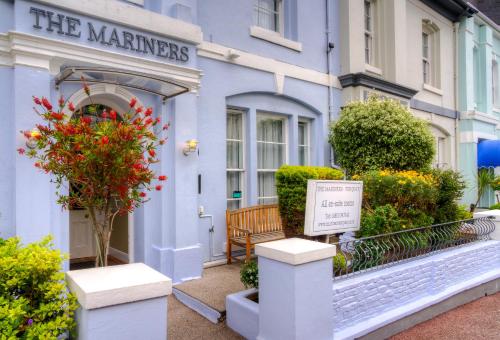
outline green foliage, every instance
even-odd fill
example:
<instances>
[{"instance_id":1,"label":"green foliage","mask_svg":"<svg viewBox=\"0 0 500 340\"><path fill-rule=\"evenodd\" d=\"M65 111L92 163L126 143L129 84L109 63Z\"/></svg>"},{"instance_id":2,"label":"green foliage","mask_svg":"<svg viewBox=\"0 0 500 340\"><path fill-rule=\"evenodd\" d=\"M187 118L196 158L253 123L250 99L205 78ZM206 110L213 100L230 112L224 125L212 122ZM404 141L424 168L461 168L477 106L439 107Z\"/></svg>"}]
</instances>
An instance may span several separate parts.
<instances>
[{"instance_id":1,"label":"green foliage","mask_svg":"<svg viewBox=\"0 0 500 340\"><path fill-rule=\"evenodd\" d=\"M431 172L436 181L438 194L435 213L433 214L435 223L441 223L458 220L463 214L457 202L462 196L465 188L465 184L460 173L450 170L440 170L436 169Z\"/></svg>"},{"instance_id":2,"label":"green foliage","mask_svg":"<svg viewBox=\"0 0 500 340\"><path fill-rule=\"evenodd\" d=\"M369 170L379 169L410 170L425 169L430 167L434 154L434 140L426 122L413 116L409 110L390 98L383 100L372 97L367 102L352 102L342 109L339 119L331 125L329 140L335 151L339 164L351 174L360 173Z\"/></svg>"},{"instance_id":3,"label":"green foliage","mask_svg":"<svg viewBox=\"0 0 500 340\"><path fill-rule=\"evenodd\" d=\"M376 207L374 211L369 212L365 210L362 211L361 222L361 229L359 233L361 237L365 237L388 233L390 232L397 231L401 229L401 221L395 208L391 204L387 204L382 206Z\"/></svg>"},{"instance_id":4,"label":"green foliage","mask_svg":"<svg viewBox=\"0 0 500 340\"><path fill-rule=\"evenodd\" d=\"M76 298L72 294L67 292L64 275L61 271L61 264L65 258L58 250L54 250L50 237L46 237L41 242L29 244L25 246L21 245L19 238L10 238L0 244L0 339L55 339L72 330L75 325L73 316L77 306Z\"/></svg>"},{"instance_id":5,"label":"green foliage","mask_svg":"<svg viewBox=\"0 0 500 340\"><path fill-rule=\"evenodd\" d=\"M258 266L256 261L248 261L243 264L240 270L240 279L243 284L244 284L245 288L258 288Z\"/></svg>"},{"instance_id":6,"label":"green foliage","mask_svg":"<svg viewBox=\"0 0 500 340\"><path fill-rule=\"evenodd\" d=\"M496 203L489 207L490 210L495 210L500 209L500 203Z\"/></svg>"},{"instance_id":7,"label":"green foliage","mask_svg":"<svg viewBox=\"0 0 500 340\"><path fill-rule=\"evenodd\" d=\"M390 248L387 244L383 244L375 240L370 240L370 239L363 242L356 243L354 247L354 251L352 263L353 263L353 271L358 271L370 268L379 265L383 263L385 254Z\"/></svg>"},{"instance_id":8,"label":"green foliage","mask_svg":"<svg viewBox=\"0 0 500 340\"><path fill-rule=\"evenodd\" d=\"M343 173L339 170L326 167L304 166L294 166L284 165L276 172L276 182L277 192L279 199L279 208L284 230L290 234L302 234L305 215L305 210L307 190L307 182L309 179L322 180L337 180L343 178Z\"/></svg>"},{"instance_id":9,"label":"green foliage","mask_svg":"<svg viewBox=\"0 0 500 340\"><path fill-rule=\"evenodd\" d=\"M342 274L347 273L347 262L345 256L341 253L337 253L333 258L333 262L334 274L338 275Z\"/></svg>"},{"instance_id":10,"label":"green foliage","mask_svg":"<svg viewBox=\"0 0 500 340\"><path fill-rule=\"evenodd\" d=\"M486 168L482 168L478 170L477 179L478 194L477 199L475 203L471 208L471 212L474 212L475 208L478 206L480 200L483 195L488 189L489 188L496 183L495 180L494 172L490 169Z\"/></svg>"}]
</instances>

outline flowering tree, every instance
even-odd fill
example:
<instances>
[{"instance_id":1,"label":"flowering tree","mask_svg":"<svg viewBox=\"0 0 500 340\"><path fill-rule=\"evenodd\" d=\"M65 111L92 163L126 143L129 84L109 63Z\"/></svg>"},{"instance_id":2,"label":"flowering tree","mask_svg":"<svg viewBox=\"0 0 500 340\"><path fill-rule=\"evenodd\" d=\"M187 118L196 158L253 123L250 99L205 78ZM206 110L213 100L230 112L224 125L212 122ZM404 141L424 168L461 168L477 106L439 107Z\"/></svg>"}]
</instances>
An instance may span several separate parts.
<instances>
[{"instance_id":1,"label":"flowering tree","mask_svg":"<svg viewBox=\"0 0 500 340\"><path fill-rule=\"evenodd\" d=\"M28 150L21 148L16 151L35 160L34 166L49 174L53 175L57 190L58 203L65 208L80 207L86 210L91 221L97 247L96 266L106 266L110 240L115 217L132 211L148 200L146 192L154 189L159 191L163 188L160 182L167 179L165 175L157 176L151 169L151 164L158 162L156 149L166 141L157 137L152 128L160 123L160 118L153 118L153 109L139 107L135 98L130 100L128 112L120 116L116 112L95 103L76 111L73 104L60 97L57 109L45 98L32 97L37 106L34 111L43 119L43 123L36 125L36 129L22 132L27 139ZM84 90L87 96L91 99L89 87L85 83ZM64 112L66 107L72 113L70 118ZM165 124L162 129L168 129L169 125Z\"/></svg>"}]
</instances>

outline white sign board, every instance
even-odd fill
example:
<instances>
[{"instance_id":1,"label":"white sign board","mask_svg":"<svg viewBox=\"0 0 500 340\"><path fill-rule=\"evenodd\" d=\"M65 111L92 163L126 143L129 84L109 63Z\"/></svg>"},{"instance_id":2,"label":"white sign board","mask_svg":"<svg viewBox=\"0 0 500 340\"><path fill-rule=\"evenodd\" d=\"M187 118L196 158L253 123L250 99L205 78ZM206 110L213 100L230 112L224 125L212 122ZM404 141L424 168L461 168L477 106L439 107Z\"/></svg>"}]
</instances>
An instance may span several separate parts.
<instances>
[{"instance_id":1,"label":"white sign board","mask_svg":"<svg viewBox=\"0 0 500 340\"><path fill-rule=\"evenodd\" d=\"M324 235L359 230L360 226L360 220L362 199L363 181L322 180L308 180L306 208L304 234L310 236Z\"/></svg>"}]
</instances>

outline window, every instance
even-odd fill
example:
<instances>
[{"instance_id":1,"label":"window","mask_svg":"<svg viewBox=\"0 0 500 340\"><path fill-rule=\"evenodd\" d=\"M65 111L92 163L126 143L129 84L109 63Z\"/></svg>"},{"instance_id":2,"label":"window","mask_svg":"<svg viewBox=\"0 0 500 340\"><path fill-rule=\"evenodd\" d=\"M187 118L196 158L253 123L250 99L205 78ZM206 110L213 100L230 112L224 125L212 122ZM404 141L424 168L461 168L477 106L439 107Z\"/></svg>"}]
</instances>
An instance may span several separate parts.
<instances>
[{"instance_id":1,"label":"window","mask_svg":"<svg viewBox=\"0 0 500 340\"><path fill-rule=\"evenodd\" d=\"M422 27L422 67L423 83L436 88L440 88L440 56L439 33L439 29L437 25L427 20L423 20Z\"/></svg>"},{"instance_id":2,"label":"window","mask_svg":"<svg viewBox=\"0 0 500 340\"><path fill-rule=\"evenodd\" d=\"M429 34L427 33L422 33L422 49L423 71L423 77L424 83L429 84L430 82L430 70L431 64L430 66L429 49L430 49L429 44Z\"/></svg>"},{"instance_id":3,"label":"window","mask_svg":"<svg viewBox=\"0 0 500 340\"><path fill-rule=\"evenodd\" d=\"M445 150L446 150L446 139L443 137L438 137L437 140L436 156L436 160L437 164L436 163L436 168L444 168L447 166Z\"/></svg>"},{"instance_id":4,"label":"window","mask_svg":"<svg viewBox=\"0 0 500 340\"><path fill-rule=\"evenodd\" d=\"M474 109L477 109L479 105L481 99L479 95L480 93L479 89L480 83L480 67L479 54L478 47L474 45L473 52L473 95L474 101L473 103Z\"/></svg>"},{"instance_id":5,"label":"window","mask_svg":"<svg viewBox=\"0 0 500 340\"><path fill-rule=\"evenodd\" d=\"M283 24L282 1L280 0L256 0L254 8L254 25L273 31L280 33L283 33Z\"/></svg>"},{"instance_id":6,"label":"window","mask_svg":"<svg viewBox=\"0 0 500 340\"><path fill-rule=\"evenodd\" d=\"M241 111L233 110L228 110L227 115L226 144L227 162L226 161L227 183L227 207L229 210L240 209L243 205L243 199L244 195L243 190L244 176L245 172L244 167L244 141L243 118L243 114Z\"/></svg>"},{"instance_id":7,"label":"window","mask_svg":"<svg viewBox=\"0 0 500 340\"><path fill-rule=\"evenodd\" d=\"M374 0L364 0L364 17L365 39L365 63L368 64L375 65L374 54L374 9L375 5Z\"/></svg>"},{"instance_id":8,"label":"window","mask_svg":"<svg viewBox=\"0 0 500 340\"><path fill-rule=\"evenodd\" d=\"M493 106L497 109L500 105L499 99L498 76L499 78L498 71L498 63L495 56L495 59L492 60L492 96Z\"/></svg>"},{"instance_id":9,"label":"window","mask_svg":"<svg viewBox=\"0 0 500 340\"><path fill-rule=\"evenodd\" d=\"M310 146L309 127L309 123L305 121L299 121L298 126L298 165L309 165L310 161Z\"/></svg>"},{"instance_id":10,"label":"window","mask_svg":"<svg viewBox=\"0 0 500 340\"><path fill-rule=\"evenodd\" d=\"M277 203L277 196L275 184L275 174L277 170L282 164L286 163L287 146L285 133L286 129L286 123L285 119L270 115L258 114L257 119L257 161L258 183L258 204L268 204Z\"/></svg>"}]
</instances>

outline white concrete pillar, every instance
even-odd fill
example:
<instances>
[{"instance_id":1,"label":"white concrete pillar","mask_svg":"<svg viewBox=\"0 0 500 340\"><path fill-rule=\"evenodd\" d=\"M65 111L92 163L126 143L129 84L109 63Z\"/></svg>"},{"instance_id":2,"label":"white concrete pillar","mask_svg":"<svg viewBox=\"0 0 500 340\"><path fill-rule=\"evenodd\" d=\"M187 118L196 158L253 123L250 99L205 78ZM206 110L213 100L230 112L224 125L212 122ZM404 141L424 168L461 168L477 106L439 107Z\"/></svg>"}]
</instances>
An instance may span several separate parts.
<instances>
[{"instance_id":1,"label":"white concrete pillar","mask_svg":"<svg viewBox=\"0 0 500 340\"><path fill-rule=\"evenodd\" d=\"M105 340L112 339L131 340L135 339L162 340L167 339L167 297L172 291L172 280L142 263L135 263L123 265L72 271L66 273L69 288L77 297L80 307L76 313L78 340Z\"/></svg>"},{"instance_id":2,"label":"white concrete pillar","mask_svg":"<svg viewBox=\"0 0 500 340\"><path fill-rule=\"evenodd\" d=\"M332 285L333 271L332 258L335 254L335 247L331 245L297 238L293 238L271 242L256 245L255 251L258 256L259 276L259 334L257 339L264 340L277 340L281 339L294 340L309 339L313 338L317 340L328 339L333 339L333 296Z\"/></svg>"}]
</instances>

